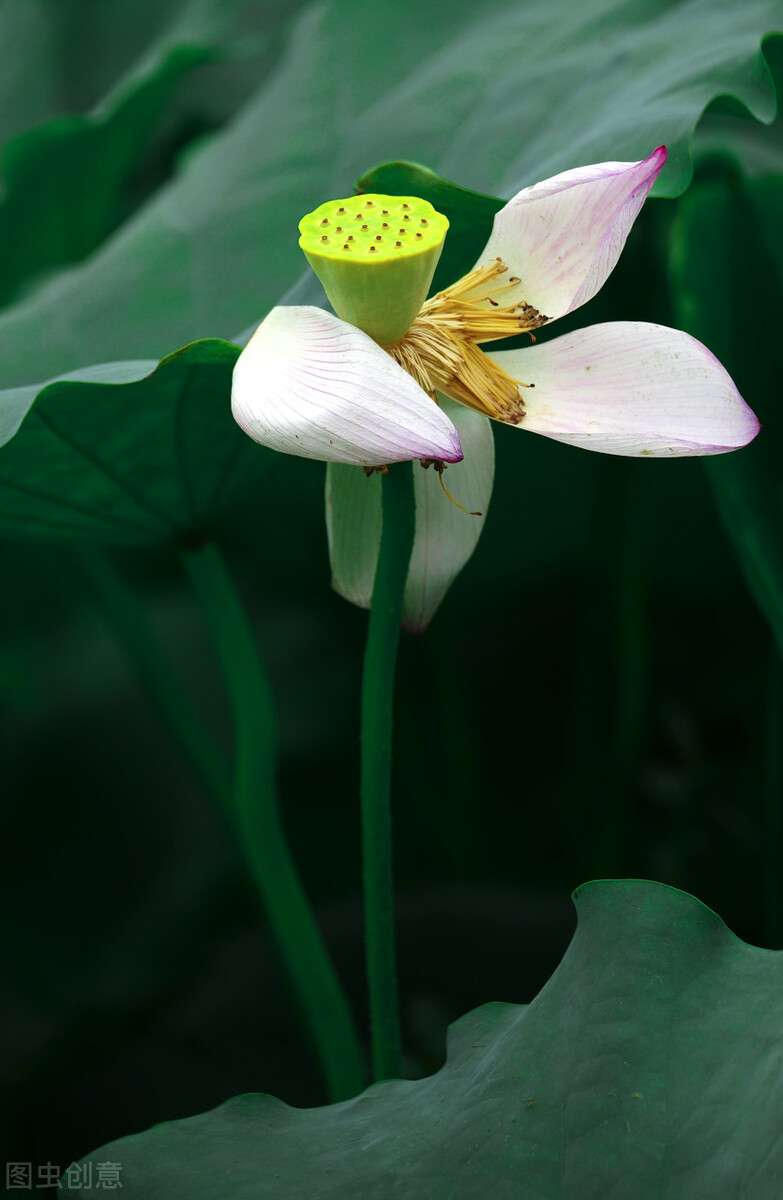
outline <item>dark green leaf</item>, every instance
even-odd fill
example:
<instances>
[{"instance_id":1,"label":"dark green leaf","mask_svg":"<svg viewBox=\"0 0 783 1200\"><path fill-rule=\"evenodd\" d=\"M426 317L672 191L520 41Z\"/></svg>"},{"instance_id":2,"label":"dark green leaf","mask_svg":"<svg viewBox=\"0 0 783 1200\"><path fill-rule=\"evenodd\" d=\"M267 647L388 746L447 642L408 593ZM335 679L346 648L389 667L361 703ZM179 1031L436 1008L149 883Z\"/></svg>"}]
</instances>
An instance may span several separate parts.
<instances>
[{"instance_id":1,"label":"dark green leaf","mask_svg":"<svg viewBox=\"0 0 783 1200\"><path fill-rule=\"evenodd\" d=\"M780 146L778 152L777 175L767 175L750 181L747 186L749 199L760 225L763 238L780 282L783 287L783 223L780 218L783 213L783 153Z\"/></svg>"},{"instance_id":2,"label":"dark green leaf","mask_svg":"<svg viewBox=\"0 0 783 1200\"><path fill-rule=\"evenodd\" d=\"M276 0L258 6L247 0L117 0L107 9L77 0L8 0L0 6L0 41L7 53L0 91L0 305L5 305L63 264L77 262L91 252L168 178L192 142L221 126L256 87L271 58L283 17L292 17L296 5Z\"/></svg>"},{"instance_id":3,"label":"dark green leaf","mask_svg":"<svg viewBox=\"0 0 783 1200\"><path fill-rule=\"evenodd\" d=\"M25 281L58 265L80 260L101 243L125 214L125 194L131 177L144 154L176 86L187 72L209 60L213 53L206 47L182 46L162 56L129 93L122 95L108 110L91 117L62 117L16 138L5 147L0 158L0 175L3 185L0 203L0 306L7 304Z\"/></svg>"},{"instance_id":4,"label":"dark green leaf","mask_svg":"<svg viewBox=\"0 0 783 1200\"><path fill-rule=\"evenodd\" d=\"M777 1084L783 1064L780 997L783 986L783 954L761 950L738 941L717 916L689 895L650 881L592 882L576 892L579 928L556 974L529 1007L490 1004L461 1019L451 1031L448 1061L439 1074L420 1081L378 1084L353 1100L321 1109L294 1110L267 1096L243 1095L204 1115L168 1123L101 1148L92 1160L121 1162L125 1200L229 1197L233 1200L342 1200L349 1196L402 1200L520 1200L696 1200L776 1200L783 1172L783 1097Z\"/></svg>"},{"instance_id":5,"label":"dark green leaf","mask_svg":"<svg viewBox=\"0 0 783 1200\"><path fill-rule=\"evenodd\" d=\"M758 605L768 622L783 658L783 526L779 503L769 482L759 471L757 458L749 456L732 456L727 460L717 460L706 464L721 519L734 548L738 561Z\"/></svg>"},{"instance_id":6,"label":"dark green leaf","mask_svg":"<svg viewBox=\"0 0 783 1200\"><path fill-rule=\"evenodd\" d=\"M778 396L770 394L769 381L776 369L776 328L782 293L768 265L783 261L779 202L783 197L779 180L758 180L746 185L736 174L697 182L682 202L672 236L670 269L676 323L704 342L730 370L742 393L760 417L763 429L752 447L705 462L721 518L749 587L783 651L783 513L780 493L783 422L778 411ZM765 217L763 232L769 240L764 245L748 196Z\"/></svg>"},{"instance_id":7,"label":"dark green leaf","mask_svg":"<svg viewBox=\"0 0 783 1200\"><path fill-rule=\"evenodd\" d=\"M494 215L504 205L505 201L468 190L441 178L428 168L419 164L400 161L381 164L364 174L357 183L357 190L392 195L414 195L427 200L449 220L449 230L431 290L437 291L459 278L474 265L491 233Z\"/></svg>"},{"instance_id":8,"label":"dark green leaf","mask_svg":"<svg viewBox=\"0 0 783 1200\"><path fill-rule=\"evenodd\" d=\"M194 534L214 515L241 469L260 469L271 457L239 431L230 413L230 379L239 348L218 340L206 340L184 347L159 363L109 364L83 372L83 376L4 394L16 403L0 411L0 432L6 441L0 450L0 536L52 540L92 540L110 543L153 544Z\"/></svg>"},{"instance_id":9,"label":"dark green leaf","mask_svg":"<svg viewBox=\"0 0 783 1200\"><path fill-rule=\"evenodd\" d=\"M334 0L308 9L297 23L285 56L235 122L188 162L182 174L94 258L7 312L0 324L1 384L15 386L96 361L163 354L173 345L208 335L232 336L263 316L298 276L302 263L296 235L299 217L327 198L344 194L369 163L400 158L420 160L466 187L504 196L560 170L604 159L640 159L661 142L669 143L670 157L658 194L679 194L690 180L689 140L705 106L718 93L732 94L761 121L773 119L776 94L760 47L765 33L783 27L779 0L715 6L713 0L677 0L664 6L642 0L619 6L600 0L556 0L552 3L456 0L446 13L436 0L402 0L391 22L359 0Z\"/></svg>"},{"instance_id":10,"label":"dark green leaf","mask_svg":"<svg viewBox=\"0 0 783 1200\"><path fill-rule=\"evenodd\" d=\"M90 113L97 117L113 107L121 92L127 94L157 70L160 60L177 47L213 47L227 44L232 35L254 33L282 0L268 0L260 17L252 0L112 0L111 6L92 0L2 0L0 7L0 44L4 50L3 70L0 76L0 144L57 118ZM237 30L242 11L250 14L250 29Z\"/></svg>"}]
</instances>

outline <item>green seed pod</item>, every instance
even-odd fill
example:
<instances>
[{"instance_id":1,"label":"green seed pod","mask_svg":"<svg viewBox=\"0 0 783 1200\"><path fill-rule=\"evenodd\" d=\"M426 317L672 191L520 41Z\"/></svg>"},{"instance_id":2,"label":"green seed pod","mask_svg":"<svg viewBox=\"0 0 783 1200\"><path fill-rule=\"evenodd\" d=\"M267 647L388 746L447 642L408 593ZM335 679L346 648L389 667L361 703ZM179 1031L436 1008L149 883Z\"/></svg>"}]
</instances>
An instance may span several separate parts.
<instances>
[{"instance_id":1,"label":"green seed pod","mask_svg":"<svg viewBox=\"0 0 783 1200\"><path fill-rule=\"evenodd\" d=\"M366 193L356 197L326 202L300 220L300 246L322 284L336 315L368 333L380 345L397 342L410 328L427 296L448 229L449 221L426 201L415 197L395 197Z\"/></svg>"}]
</instances>

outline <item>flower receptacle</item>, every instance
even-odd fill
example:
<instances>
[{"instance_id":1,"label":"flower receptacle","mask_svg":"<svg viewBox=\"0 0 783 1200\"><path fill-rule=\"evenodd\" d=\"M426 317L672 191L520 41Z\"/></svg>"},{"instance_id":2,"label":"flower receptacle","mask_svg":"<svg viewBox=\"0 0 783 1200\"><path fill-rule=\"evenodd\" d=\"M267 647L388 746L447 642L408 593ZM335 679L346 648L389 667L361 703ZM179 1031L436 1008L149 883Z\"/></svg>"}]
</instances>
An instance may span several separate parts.
<instances>
[{"instance_id":1,"label":"flower receptacle","mask_svg":"<svg viewBox=\"0 0 783 1200\"><path fill-rule=\"evenodd\" d=\"M448 229L448 220L423 199L369 194L327 202L300 220L300 246L317 275L337 316L362 330L380 344L387 345L401 339L413 323L428 293Z\"/></svg>"}]
</instances>

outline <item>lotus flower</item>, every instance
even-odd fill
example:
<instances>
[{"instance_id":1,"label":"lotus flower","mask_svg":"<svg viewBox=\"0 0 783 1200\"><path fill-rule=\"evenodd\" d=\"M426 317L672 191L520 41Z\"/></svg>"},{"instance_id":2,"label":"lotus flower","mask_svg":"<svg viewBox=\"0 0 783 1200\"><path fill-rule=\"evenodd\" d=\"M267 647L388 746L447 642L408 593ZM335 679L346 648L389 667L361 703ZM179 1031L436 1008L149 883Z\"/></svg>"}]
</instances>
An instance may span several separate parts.
<instances>
[{"instance_id":1,"label":"lotus flower","mask_svg":"<svg viewBox=\"0 0 783 1200\"><path fill-rule=\"evenodd\" d=\"M520 191L496 214L492 233L475 266L465 277L423 303L448 224L432 208L412 198L363 196L323 206L302 223L302 246L318 270L318 242L323 244L325 272L318 271L339 317L316 307L275 307L261 323L235 365L232 404L235 419L253 439L278 451L328 461L327 516L335 588L355 603L369 605L380 534L380 487L364 474L398 461L417 460L441 473L449 463L449 487L470 516L443 495L434 472L416 471L417 526L405 600L405 624L421 630L476 545L491 491L495 463L489 419L588 449L617 455L667 457L716 454L742 447L754 438L760 425L722 366L704 346L684 332L640 321L598 324L526 348L485 352L482 345L540 328L584 304L597 293L616 264L631 227L667 158L662 146L641 162L609 162L570 170Z\"/></svg>"}]
</instances>

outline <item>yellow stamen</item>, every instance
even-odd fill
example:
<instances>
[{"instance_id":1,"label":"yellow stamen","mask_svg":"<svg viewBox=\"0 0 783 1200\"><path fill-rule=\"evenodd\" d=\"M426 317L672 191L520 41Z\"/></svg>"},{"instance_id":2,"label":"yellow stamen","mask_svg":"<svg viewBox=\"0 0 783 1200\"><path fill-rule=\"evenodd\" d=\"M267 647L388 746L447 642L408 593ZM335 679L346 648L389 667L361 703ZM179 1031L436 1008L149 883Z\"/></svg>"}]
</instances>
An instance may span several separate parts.
<instances>
[{"instance_id":1,"label":"yellow stamen","mask_svg":"<svg viewBox=\"0 0 783 1200\"><path fill-rule=\"evenodd\" d=\"M519 280L513 276L503 283L496 282L509 271L501 259L497 259L492 265L475 269L425 303L416 319L402 338L383 348L434 398L438 390L493 419L513 424L521 422L525 411L520 389L534 385L516 380L478 348L478 343L508 337L540 327L548 319L526 302L502 303L494 298L517 288Z\"/></svg>"},{"instance_id":2,"label":"yellow stamen","mask_svg":"<svg viewBox=\"0 0 783 1200\"><path fill-rule=\"evenodd\" d=\"M528 332L545 324L548 319L531 305L523 301L503 303L495 298L516 290L520 282L518 277L509 276L505 282L497 284L497 280L508 274L508 268L501 259L496 259L491 265L474 269L448 288L437 294L423 305L421 315L431 316L437 323L459 331L462 336L476 343L513 336L521 332Z\"/></svg>"}]
</instances>

